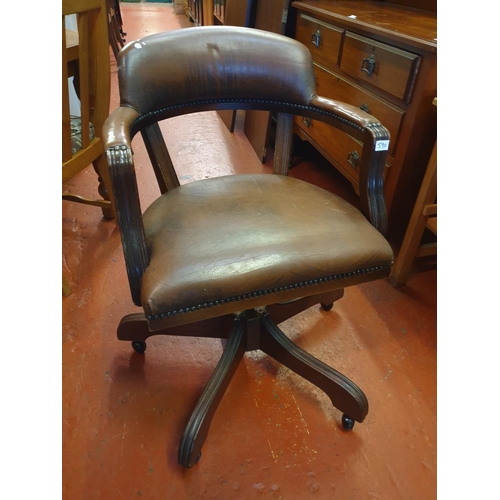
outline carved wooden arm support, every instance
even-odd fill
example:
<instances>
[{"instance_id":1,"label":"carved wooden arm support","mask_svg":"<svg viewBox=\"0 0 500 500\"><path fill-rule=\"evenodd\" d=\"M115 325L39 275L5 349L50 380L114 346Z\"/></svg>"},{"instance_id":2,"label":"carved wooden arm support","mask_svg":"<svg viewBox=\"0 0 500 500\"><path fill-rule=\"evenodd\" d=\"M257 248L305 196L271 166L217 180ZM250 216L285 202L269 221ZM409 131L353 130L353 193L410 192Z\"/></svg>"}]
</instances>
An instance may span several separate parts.
<instances>
[{"instance_id":1,"label":"carved wooden arm support","mask_svg":"<svg viewBox=\"0 0 500 500\"><path fill-rule=\"evenodd\" d=\"M389 147L390 133L375 117L354 106L321 97L315 97L310 102L310 107L317 109L306 116L321 120L347 133L363 143L363 150L359 170L360 174L359 183L361 208L372 224L383 234L387 234L387 219L384 194L384 170Z\"/></svg>"},{"instance_id":2,"label":"carved wooden arm support","mask_svg":"<svg viewBox=\"0 0 500 500\"><path fill-rule=\"evenodd\" d=\"M121 107L110 115L103 126L103 135L105 142L105 148L113 191L115 200L117 220L119 224L130 288L133 300L136 305L141 306L140 293L140 281L149 261L142 219L142 215L132 154L130 131L132 124L139 114L134 109Z\"/></svg>"}]
</instances>

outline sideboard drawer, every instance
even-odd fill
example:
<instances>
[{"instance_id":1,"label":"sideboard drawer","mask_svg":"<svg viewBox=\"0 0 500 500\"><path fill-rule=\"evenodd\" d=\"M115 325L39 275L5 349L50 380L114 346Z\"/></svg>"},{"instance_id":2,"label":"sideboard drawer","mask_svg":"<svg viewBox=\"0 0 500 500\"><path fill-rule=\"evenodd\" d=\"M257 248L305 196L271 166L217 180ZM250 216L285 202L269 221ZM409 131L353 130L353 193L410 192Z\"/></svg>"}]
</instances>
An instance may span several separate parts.
<instances>
[{"instance_id":1,"label":"sideboard drawer","mask_svg":"<svg viewBox=\"0 0 500 500\"><path fill-rule=\"evenodd\" d=\"M361 159L363 145L340 130L334 128L320 121L312 120L305 118L301 118L297 116L295 119L296 124L316 143L337 167L351 182L357 191L359 184L359 162Z\"/></svg>"},{"instance_id":2,"label":"sideboard drawer","mask_svg":"<svg viewBox=\"0 0 500 500\"><path fill-rule=\"evenodd\" d=\"M343 71L352 76L367 82L408 103L410 99L420 59L420 56L351 32L346 32L341 58L340 66Z\"/></svg>"},{"instance_id":3,"label":"sideboard drawer","mask_svg":"<svg viewBox=\"0 0 500 500\"><path fill-rule=\"evenodd\" d=\"M312 55L313 59L319 61L328 66L338 66L341 43L344 30L327 23L304 14L300 14L297 24L295 38L308 47Z\"/></svg>"},{"instance_id":4,"label":"sideboard drawer","mask_svg":"<svg viewBox=\"0 0 500 500\"><path fill-rule=\"evenodd\" d=\"M426 8L407 8L408 2L398 1L299 0L290 2L291 9L295 9L295 37L311 50L316 78L318 95L358 107L374 116L389 130L391 137L384 176L384 194L388 218L388 233L396 244L410 218L418 192L418 187L426 168L435 142L436 128L436 110L431 101L437 94L437 15ZM304 123L298 118L294 123L294 133L303 140L309 142L340 172L351 182L355 191L360 194L359 168L353 168L347 157L355 164L355 152L362 153L361 141L314 121ZM329 34L335 42L325 51ZM319 30L319 39L313 36Z\"/></svg>"},{"instance_id":5,"label":"sideboard drawer","mask_svg":"<svg viewBox=\"0 0 500 500\"><path fill-rule=\"evenodd\" d=\"M398 134L405 111L394 106L388 104L373 94L347 81L317 64L314 64L315 73L317 82L317 90L319 95L357 106L376 117L390 132L391 138L389 154L394 156Z\"/></svg>"}]
</instances>

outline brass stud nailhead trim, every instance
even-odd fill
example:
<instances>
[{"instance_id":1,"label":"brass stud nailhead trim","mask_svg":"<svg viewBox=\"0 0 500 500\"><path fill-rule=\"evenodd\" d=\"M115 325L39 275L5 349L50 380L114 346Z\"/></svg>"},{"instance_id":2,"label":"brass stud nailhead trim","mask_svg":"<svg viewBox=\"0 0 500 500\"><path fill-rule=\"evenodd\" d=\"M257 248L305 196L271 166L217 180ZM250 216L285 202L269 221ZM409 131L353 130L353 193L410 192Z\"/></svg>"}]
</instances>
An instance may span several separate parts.
<instances>
[{"instance_id":1,"label":"brass stud nailhead trim","mask_svg":"<svg viewBox=\"0 0 500 500\"><path fill-rule=\"evenodd\" d=\"M312 286L321 283L339 280L363 274L367 274L378 271L390 268L392 266L376 266L372 268L363 269L337 275L328 276L328 277L310 280L306 282L301 282L290 285L286 285L272 289L262 290L219 300L207 303L199 304L195 306L188 307L153 315L148 315L147 319L151 321L180 314L184 314L193 311L209 308L223 304L247 299L256 298L260 296L300 287Z\"/></svg>"},{"instance_id":2,"label":"brass stud nailhead trim","mask_svg":"<svg viewBox=\"0 0 500 500\"><path fill-rule=\"evenodd\" d=\"M310 110L311 111L329 116L363 133L364 128L346 119L328 111L305 105L295 104L277 101L250 99L214 99L212 100L205 100L173 105L157 110L151 111L141 116L135 120L132 126L133 129L143 121L151 117L151 116L160 115L169 110L202 105L222 103L253 103L260 104L277 105L294 109ZM367 127L375 127L380 125L380 123L370 123Z\"/></svg>"}]
</instances>

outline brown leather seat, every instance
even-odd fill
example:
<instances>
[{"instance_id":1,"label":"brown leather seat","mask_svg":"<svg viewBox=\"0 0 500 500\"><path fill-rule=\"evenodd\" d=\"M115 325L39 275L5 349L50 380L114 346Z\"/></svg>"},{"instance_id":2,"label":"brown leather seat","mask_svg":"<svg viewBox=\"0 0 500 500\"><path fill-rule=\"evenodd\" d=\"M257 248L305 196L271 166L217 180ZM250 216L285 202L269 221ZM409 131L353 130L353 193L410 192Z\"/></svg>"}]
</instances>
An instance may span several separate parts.
<instances>
[{"instance_id":1,"label":"brown leather seat","mask_svg":"<svg viewBox=\"0 0 500 500\"><path fill-rule=\"evenodd\" d=\"M175 315L186 315L186 321L192 321L195 312L208 307L216 311L237 300L256 300L256 306L274 302L275 290L289 289L295 294L298 287L301 294L315 293L315 287L351 273L369 273L390 263L391 253L384 238L357 209L339 197L310 184L290 177L261 174L227 176L189 183L156 200L144 213L144 224L151 262L143 274L141 294L143 306L151 322Z\"/></svg>"},{"instance_id":2,"label":"brown leather seat","mask_svg":"<svg viewBox=\"0 0 500 500\"><path fill-rule=\"evenodd\" d=\"M261 349L325 391L334 405L344 413L343 428L351 429L355 421L362 422L368 411L367 398L353 382L293 344L276 324L317 303L327 309L342 295L345 287L388 276L393 258L391 247L382 235L386 222L383 189L383 173L389 138L388 132L375 118L352 106L317 96L311 58L307 48L292 39L252 29L227 27L202 27L149 36L127 45L118 57L121 106L105 122L106 147L132 297L145 313L125 316L118 328L118 339L131 341L136 352L145 353L147 336L161 334L229 338L223 355L190 419L179 448L179 464L190 468L199 458L214 412L245 350ZM213 178L180 185L157 122L180 114L215 109L251 109L265 109L278 114L278 126L274 169L276 174L246 174ZM289 148L293 113L323 121L346 132L363 142L360 170L360 201L365 215L338 196L306 182L286 176L290 155ZM142 215L132 159L131 138L139 131L143 135L162 194Z\"/></svg>"}]
</instances>

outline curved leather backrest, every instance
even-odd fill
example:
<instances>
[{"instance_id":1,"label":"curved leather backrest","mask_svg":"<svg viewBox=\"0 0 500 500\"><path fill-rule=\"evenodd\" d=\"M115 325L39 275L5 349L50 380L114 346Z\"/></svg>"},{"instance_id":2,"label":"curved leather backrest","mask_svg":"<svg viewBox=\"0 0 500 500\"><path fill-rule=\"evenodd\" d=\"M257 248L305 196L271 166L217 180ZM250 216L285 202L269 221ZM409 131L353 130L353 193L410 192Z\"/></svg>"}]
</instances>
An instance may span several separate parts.
<instances>
[{"instance_id":1,"label":"curved leather backrest","mask_svg":"<svg viewBox=\"0 0 500 500\"><path fill-rule=\"evenodd\" d=\"M118 67L120 86L121 106L132 107L142 114L174 105L218 99L261 99L307 105L316 94L316 87L310 53L304 45L290 38L255 29L225 26L208 26L191 28L151 35L126 45L119 54Z\"/></svg>"}]
</instances>

